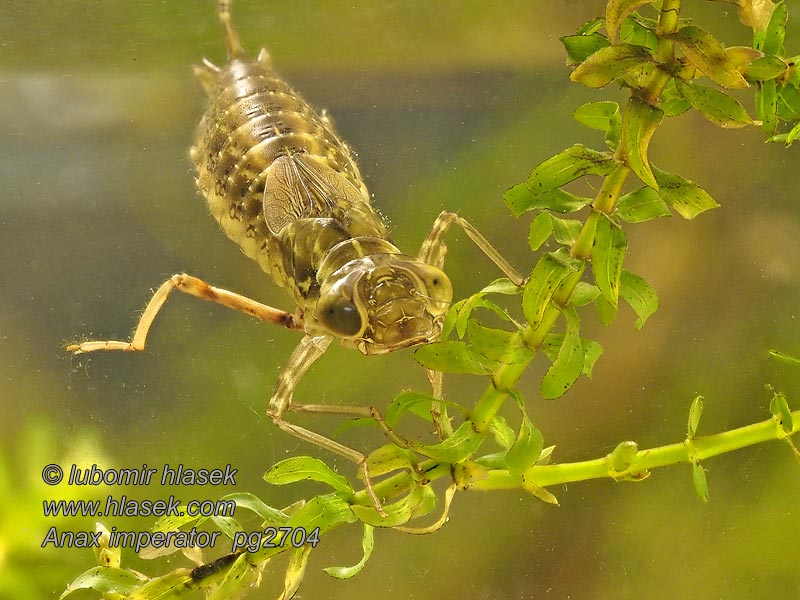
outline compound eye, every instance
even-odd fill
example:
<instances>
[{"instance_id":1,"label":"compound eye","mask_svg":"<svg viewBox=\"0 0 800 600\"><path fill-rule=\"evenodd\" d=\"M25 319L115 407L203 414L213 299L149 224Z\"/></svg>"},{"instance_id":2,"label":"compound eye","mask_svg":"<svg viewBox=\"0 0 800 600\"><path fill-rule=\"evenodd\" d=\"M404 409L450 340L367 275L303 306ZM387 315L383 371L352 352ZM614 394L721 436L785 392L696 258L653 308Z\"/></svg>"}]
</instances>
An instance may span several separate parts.
<instances>
[{"instance_id":1,"label":"compound eye","mask_svg":"<svg viewBox=\"0 0 800 600\"><path fill-rule=\"evenodd\" d=\"M364 327L364 321L356 306L350 301L344 298L336 298L324 303L324 305L318 307L317 318L321 325L335 335L342 337L349 338L358 336L362 331Z\"/></svg>"}]
</instances>

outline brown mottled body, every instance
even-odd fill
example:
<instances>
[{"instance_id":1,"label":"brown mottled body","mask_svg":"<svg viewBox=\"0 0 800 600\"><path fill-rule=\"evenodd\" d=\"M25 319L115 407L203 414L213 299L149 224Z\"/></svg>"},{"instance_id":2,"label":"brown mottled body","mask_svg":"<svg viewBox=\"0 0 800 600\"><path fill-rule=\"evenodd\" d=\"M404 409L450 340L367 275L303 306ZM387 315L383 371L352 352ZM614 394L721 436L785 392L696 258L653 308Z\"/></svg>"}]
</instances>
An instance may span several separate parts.
<instances>
[{"instance_id":1,"label":"brown mottled body","mask_svg":"<svg viewBox=\"0 0 800 600\"><path fill-rule=\"evenodd\" d=\"M190 152L197 171L197 186L225 233L281 285L289 289L299 304L313 301L319 289L316 274L320 261L333 246L347 239L362 236L386 238L386 226L370 207L368 193L349 148L337 137L327 119L319 115L288 85L271 70L266 52L262 51L258 59L235 58L219 69L207 64L198 68L198 75L209 93L208 107L200 123L196 143Z\"/></svg>"}]
</instances>

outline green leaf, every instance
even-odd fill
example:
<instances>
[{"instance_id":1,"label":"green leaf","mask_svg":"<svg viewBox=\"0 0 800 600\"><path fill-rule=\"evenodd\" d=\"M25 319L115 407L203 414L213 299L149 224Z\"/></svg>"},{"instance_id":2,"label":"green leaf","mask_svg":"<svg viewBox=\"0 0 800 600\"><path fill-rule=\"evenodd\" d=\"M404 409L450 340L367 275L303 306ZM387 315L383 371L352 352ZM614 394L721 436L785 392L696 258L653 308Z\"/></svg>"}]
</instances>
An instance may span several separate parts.
<instances>
[{"instance_id":1,"label":"green leaf","mask_svg":"<svg viewBox=\"0 0 800 600\"><path fill-rule=\"evenodd\" d=\"M664 112L665 116L670 117L677 116L687 111L692 105L685 99L678 89L676 81L676 78L672 78L665 87L662 93L660 107Z\"/></svg>"},{"instance_id":2,"label":"green leaf","mask_svg":"<svg viewBox=\"0 0 800 600\"><path fill-rule=\"evenodd\" d=\"M770 404L770 411L777 420L784 432L788 434L792 432L794 427L792 414L784 394L778 392L773 394Z\"/></svg>"},{"instance_id":3,"label":"green leaf","mask_svg":"<svg viewBox=\"0 0 800 600\"><path fill-rule=\"evenodd\" d=\"M597 175L604 176L616 169L617 163L610 152L600 152L587 148L580 144L576 144L539 164L532 172L527 182L528 189L535 194L542 194L559 188L568 183L586 175Z\"/></svg>"},{"instance_id":4,"label":"green leaf","mask_svg":"<svg viewBox=\"0 0 800 600\"><path fill-rule=\"evenodd\" d=\"M769 23L764 33L763 41L756 46L766 54L781 56L785 54L784 45L786 26L788 18L788 11L784 2L782 1L775 4Z\"/></svg>"},{"instance_id":5,"label":"green leaf","mask_svg":"<svg viewBox=\"0 0 800 600\"><path fill-rule=\"evenodd\" d=\"M789 147L796 139L800 138L800 122L798 122L789 132L786 137L785 144Z\"/></svg>"},{"instance_id":6,"label":"green leaf","mask_svg":"<svg viewBox=\"0 0 800 600\"><path fill-rule=\"evenodd\" d=\"M358 519L367 524L377 527L394 527L405 523L412 518L430 511L435 503L435 496L429 486L418 486L402 499L394 503L382 506L386 516L380 516L372 506L353 505L351 509Z\"/></svg>"},{"instance_id":7,"label":"green leaf","mask_svg":"<svg viewBox=\"0 0 800 600\"><path fill-rule=\"evenodd\" d=\"M521 293L521 288L517 286L509 280L505 278L500 278L492 282L482 289L465 300L460 306L458 310L455 325L458 337L463 338L466 331L467 324L473 310L477 308L485 308L492 310L502 318L508 321L513 322L504 311L492 303L484 299L485 295L492 294L515 295Z\"/></svg>"},{"instance_id":8,"label":"green leaf","mask_svg":"<svg viewBox=\"0 0 800 600\"><path fill-rule=\"evenodd\" d=\"M638 453L638 446L636 442L630 441L624 441L617 445L612 453L607 456L607 463L610 477L617 477L622 476L625 472L629 471Z\"/></svg>"},{"instance_id":9,"label":"green leaf","mask_svg":"<svg viewBox=\"0 0 800 600\"><path fill-rule=\"evenodd\" d=\"M584 34L564 36L559 38L564 46L567 53L567 65L578 64L583 62L590 56L594 54L601 49L610 46L609 40L601 34L593 31L592 33L583 35Z\"/></svg>"},{"instance_id":10,"label":"green leaf","mask_svg":"<svg viewBox=\"0 0 800 600\"><path fill-rule=\"evenodd\" d=\"M690 408L687 427L687 434L689 438L694 438L698 428L704 405L704 398L699 395L694 398Z\"/></svg>"},{"instance_id":11,"label":"green leaf","mask_svg":"<svg viewBox=\"0 0 800 600\"><path fill-rule=\"evenodd\" d=\"M657 184L653 176L647 155L648 146L653 134L663 118L663 111L632 96L629 101L622 119L621 133L622 137L621 146L627 164L640 180L650 187L657 188Z\"/></svg>"},{"instance_id":12,"label":"green leaf","mask_svg":"<svg viewBox=\"0 0 800 600\"><path fill-rule=\"evenodd\" d=\"M191 575L184 570L180 570L171 572L163 576L150 580L131 594L124 600L160 600L164 598L176 597L182 591L186 589L193 580Z\"/></svg>"},{"instance_id":13,"label":"green leaf","mask_svg":"<svg viewBox=\"0 0 800 600\"><path fill-rule=\"evenodd\" d=\"M777 350L772 349L767 353L771 356L777 359L792 365L796 366L800 366L800 358L793 356Z\"/></svg>"},{"instance_id":14,"label":"green leaf","mask_svg":"<svg viewBox=\"0 0 800 600\"><path fill-rule=\"evenodd\" d=\"M577 220L563 219L554 216L549 213L541 212L532 222L529 234L529 244L535 252L547 239L552 233L558 243L569 246L573 245L580 234L582 227L582 223Z\"/></svg>"},{"instance_id":15,"label":"green leaf","mask_svg":"<svg viewBox=\"0 0 800 600\"><path fill-rule=\"evenodd\" d=\"M778 94L778 116L783 119L789 121L794 121L800 119L800 89L789 85L782 86Z\"/></svg>"},{"instance_id":16,"label":"green leaf","mask_svg":"<svg viewBox=\"0 0 800 600\"><path fill-rule=\"evenodd\" d=\"M289 516L280 510L272 507L263 502L260 498L249 492L238 492L224 496L221 500L233 500L236 504L237 508L245 508L257 514L266 523L282 525L289 521Z\"/></svg>"},{"instance_id":17,"label":"green leaf","mask_svg":"<svg viewBox=\"0 0 800 600\"><path fill-rule=\"evenodd\" d=\"M561 213L570 213L579 210L591 202L591 198L580 197L560 189L552 189L540 194L529 191L527 182L513 187L506 191L503 197L507 206L514 216L518 217L526 211L546 209Z\"/></svg>"},{"instance_id":18,"label":"green leaf","mask_svg":"<svg viewBox=\"0 0 800 600\"><path fill-rule=\"evenodd\" d=\"M690 83L681 83L679 87L681 92L694 108L700 112L707 120L722 128L739 128L752 124L752 120L745 109L737 100L718 90L708 87Z\"/></svg>"},{"instance_id":19,"label":"green leaf","mask_svg":"<svg viewBox=\"0 0 800 600\"><path fill-rule=\"evenodd\" d=\"M774 134L778 126L777 112L778 108L778 103L777 84L775 80L770 80L762 82L758 82L755 97L756 112L761 122L762 129L769 135Z\"/></svg>"},{"instance_id":20,"label":"green leaf","mask_svg":"<svg viewBox=\"0 0 800 600\"><path fill-rule=\"evenodd\" d=\"M610 148L615 149L619 142L621 122L621 118L619 106L616 102L605 101L584 104L577 109L573 115L578 122L590 128L602 131L606 134L606 143Z\"/></svg>"},{"instance_id":21,"label":"green leaf","mask_svg":"<svg viewBox=\"0 0 800 600\"><path fill-rule=\"evenodd\" d=\"M452 435L441 442L433 445L414 445L414 451L427 457L438 461L450 463L460 462L475 452L480 446L483 440L483 436L474 430L471 422L465 421Z\"/></svg>"},{"instance_id":22,"label":"green leaf","mask_svg":"<svg viewBox=\"0 0 800 600\"><path fill-rule=\"evenodd\" d=\"M118 593L127 596L143 585L144 581L128 571L120 568L98 566L88 569L71 582L60 596L59 600L78 590L85 589L91 589L106 594Z\"/></svg>"},{"instance_id":23,"label":"green leaf","mask_svg":"<svg viewBox=\"0 0 800 600\"><path fill-rule=\"evenodd\" d=\"M281 461L272 466L263 477L266 482L275 485L283 485L305 480L311 480L327 484L337 491L347 494L353 494L353 490L346 478L336 473L321 460L313 457L305 456L296 456Z\"/></svg>"},{"instance_id":24,"label":"green leaf","mask_svg":"<svg viewBox=\"0 0 800 600\"><path fill-rule=\"evenodd\" d=\"M515 332L514 333L499 329L486 327L470 319L467 330L472 349L491 361L496 361L503 364L516 364L526 362L531 359L533 352L524 342L521 333Z\"/></svg>"},{"instance_id":25,"label":"green leaf","mask_svg":"<svg viewBox=\"0 0 800 600\"><path fill-rule=\"evenodd\" d=\"M594 365L603 352L603 347L597 342L582 337L581 344L584 354L584 363L582 373L587 377L591 378ZM563 344L564 338L564 334L547 334L542 344L541 349L551 361L555 361Z\"/></svg>"},{"instance_id":26,"label":"green leaf","mask_svg":"<svg viewBox=\"0 0 800 600\"><path fill-rule=\"evenodd\" d=\"M641 330L645 322L651 315L657 311L659 305L657 294L650 284L642 278L628 271L623 269L620 279L620 295L631 307L637 315L636 328Z\"/></svg>"},{"instance_id":27,"label":"green leaf","mask_svg":"<svg viewBox=\"0 0 800 600\"><path fill-rule=\"evenodd\" d=\"M728 57L723 46L709 32L694 26L685 26L669 37L681 48L689 62L713 81L724 88L733 89L742 89L747 88L748 84L736 67Z\"/></svg>"},{"instance_id":28,"label":"green leaf","mask_svg":"<svg viewBox=\"0 0 800 600\"><path fill-rule=\"evenodd\" d=\"M295 595L303 580L308 558L312 549L311 545L305 545L300 548L294 549L290 555L284 581L284 588L283 592L278 600L291 600Z\"/></svg>"},{"instance_id":29,"label":"green leaf","mask_svg":"<svg viewBox=\"0 0 800 600\"><path fill-rule=\"evenodd\" d=\"M394 398L387 408L384 417L387 424L391 427L395 427L403 415L407 412L412 412L419 416L425 415L429 420L431 404L437 401L434 397L428 394L414 391L407 391L401 393Z\"/></svg>"},{"instance_id":30,"label":"green leaf","mask_svg":"<svg viewBox=\"0 0 800 600\"><path fill-rule=\"evenodd\" d=\"M669 208L656 190L646 186L624 195L618 200L614 214L618 216L625 221L631 223L637 223L644 222L661 217L667 217L672 216Z\"/></svg>"},{"instance_id":31,"label":"green leaf","mask_svg":"<svg viewBox=\"0 0 800 600\"><path fill-rule=\"evenodd\" d=\"M552 233L553 229L551 215L545 212L541 212L533 220L530 227L528 239L529 245L533 251L536 251L545 243Z\"/></svg>"},{"instance_id":32,"label":"green leaf","mask_svg":"<svg viewBox=\"0 0 800 600\"><path fill-rule=\"evenodd\" d=\"M595 300L595 306L602 323L607 327L614 320L618 307L613 305L601 293Z\"/></svg>"},{"instance_id":33,"label":"green leaf","mask_svg":"<svg viewBox=\"0 0 800 600\"><path fill-rule=\"evenodd\" d=\"M743 73L746 78L752 81L762 81L779 78L786 71L788 67L778 56L769 55L765 55L754 60L743 69Z\"/></svg>"},{"instance_id":34,"label":"green leaf","mask_svg":"<svg viewBox=\"0 0 800 600\"><path fill-rule=\"evenodd\" d=\"M372 553L374 548L374 528L366 523L364 525L364 533L362 537L362 548L363 554L361 560L357 563L349 567L332 567L324 568L323 571L329 575L338 579L347 579L359 574L366 564Z\"/></svg>"},{"instance_id":35,"label":"green leaf","mask_svg":"<svg viewBox=\"0 0 800 600\"><path fill-rule=\"evenodd\" d=\"M594 301L601 292L597 286L584 282L578 282L570 297L570 303L576 306L583 306Z\"/></svg>"},{"instance_id":36,"label":"green leaf","mask_svg":"<svg viewBox=\"0 0 800 600\"><path fill-rule=\"evenodd\" d=\"M513 445L506 454L505 461L507 468L512 475L519 475L525 472L537 462L543 448L544 439L542 434L530 421L527 416L523 413L522 420L519 433Z\"/></svg>"},{"instance_id":37,"label":"green leaf","mask_svg":"<svg viewBox=\"0 0 800 600\"><path fill-rule=\"evenodd\" d=\"M415 360L428 369L445 372L456 373L486 374L489 370L467 344L461 341L442 341L420 346L414 353Z\"/></svg>"},{"instance_id":38,"label":"green leaf","mask_svg":"<svg viewBox=\"0 0 800 600\"><path fill-rule=\"evenodd\" d=\"M501 416L495 416L490 422L488 428L498 445L505 449L510 448L515 442L517 438L517 434L509 427L505 419Z\"/></svg>"},{"instance_id":39,"label":"green leaf","mask_svg":"<svg viewBox=\"0 0 800 600\"><path fill-rule=\"evenodd\" d=\"M593 34L601 30L605 25L604 21L602 17L596 17L591 19L585 23L576 31L576 35L584 35L584 36Z\"/></svg>"},{"instance_id":40,"label":"green leaf","mask_svg":"<svg viewBox=\"0 0 800 600\"><path fill-rule=\"evenodd\" d=\"M582 374L591 379L594 366L604 351L602 345L592 340L585 339L581 339L581 342L584 353L584 363L582 371Z\"/></svg>"},{"instance_id":41,"label":"green leaf","mask_svg":"<svg viewBox=\"0 0 800 600\"><path fill-rule=\"evenodd\" d=\"M563 395L574 383L583 371L585 357L579 334L580 319L574 307L568 306L562 310L568 324L567 325L562 345L555 360L543 377L540 387L541 394L546 399L554 399Z\"/></svg>"},{"instance_id":42,"label":"green leaf","mask_svg":"<svg viewBox=\"0 0 800 600\"><path fill-rule=\"evenodd\" d=\"M377 477L395 471L406 469L410 470L416 467L416 462L415 455L411 451L393 444L387 444L370 453L367 458L367 465L369 473L373 477Z\"/></svg>"},{"instance_id":43,"label":"green leaf","mask_svg":"<svg viewBox=\"0 0 800 600\"><path fill-rule=\"evenodd\" d=\"M236 597L239 592L248 584L255 570L248 561L248 556L245 554L241 554L230 567L227 568L224 578L212 592L207 596L207 600L225 600Z\"/></svg>"},{"instance_id":44,"label":"green leaf","mask_svg":"<svg viewBox=\"0 0 800 600\"><path fill-rule=\"evenodd\" d=\"M647 47L651 52L655 54L658 48L658 38L655 32L657 25L655 21L643 18L637 14L634 14L625 18L620 27L620 40L625 43L630 44Z\"/></svg>"},{"instance_id":45,"label":"green leaf","mask_svg":"<svg viewBox=\"0 0 800 600\"><path fill-rule=\"evenodd\" d=\"M571 80L591 88L600 88L621 77L633 69L652 60L651 51L646 47L627 44L620 44L601 48L576 67L570 76Z\"/></svg>"},{"instance_id":46,"label":"green leaf","mask_svg":"<svg viewBox=\"0 0 800 600\"><path fill-rule=\"evenodd\" d=\"M691 181L673 173L669 173L653 167L654 174L659 186L659 193L665 202L685 219L693 219L701 213L719 206L707 192Z\"/></svg>"},{"instance_id":47,"label":"green leaf","mask_svg":"<svg viewBox=\"0 0 800 600\"><path fill-rule=\"evenodd\" d=\"M624 259L627 249L627 241L623 230L604 213L600 213L597 227L592 260L592 267L595 277L595 282L608 302L616 308L618 302L620 279Z\"/></svg>"},{"instance_id":48,"label":"green leaf","mask_svg":"<svg viewBox=\"0 0 800 600\"><path fill-rule=\"evenodd\" d=\"M608 0L606 7L605 16L606 28L612 41L616 39L623 20L631 13L643 5L652 3L655 0Z\"/></svg>"},{"instance_id":49,"label":"green leaf","mask_svg":"<svg viewBox=\"0 0 800 600\"><path fill-rule=\"evenodd\" d=\"M581 261L567 255L559 253L549 253L542 256L533 270L523 292L523 312L531 327L538 326L551 299L563 280L580 269Z\"/></svg>"},{"instance_id":50,"label":"green leaf","mask_svg":"<svg viewBox=\"0 0 800 600\"><path fill-rule=\"evenodd\" d=\"M709 500L709 491L705 471L705 470L698 461L692 461L692 471L694 487L696 492L702 501L707 503Z\"/></svg>"}]
</instances>

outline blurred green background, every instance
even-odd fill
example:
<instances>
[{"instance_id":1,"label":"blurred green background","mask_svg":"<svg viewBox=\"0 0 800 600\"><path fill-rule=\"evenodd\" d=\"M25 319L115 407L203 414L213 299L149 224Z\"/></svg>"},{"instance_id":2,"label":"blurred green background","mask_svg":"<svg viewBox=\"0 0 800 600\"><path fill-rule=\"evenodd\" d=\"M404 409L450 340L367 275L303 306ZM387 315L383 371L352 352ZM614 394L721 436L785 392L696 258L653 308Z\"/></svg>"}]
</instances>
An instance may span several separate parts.
<instances>
[{"instance_id":1,"label":"blurred green background","mask_svg":"<svg viewBox=\"0 0 800 600\"><path fill-rule=\"evenodd\" d=\"M276 431L264 418L265 401L298 336L185 296L169 299L142 354L65 355L62 344L82 336L126 337L154 287L181 270L288 310L290 300L219 231L194 189L187 152L204 100L189 67L204 57L221 63L224 53L211 1L28 1L0 5L0 336L0 434L0 598L50 598L95 561L90 550L39 548L47 528L92 529L91 519L44 519L41 500L125 493L138 498L217 498L230 491L251 491L277 507L317 492L316 486L268 487L260 477L271 464L289 455L316 451ZM575 124L570 113L582 102L623 96L612 90L592 92L570 84L559 39L604 9L602 1L274 2L251 0L236 2L233 14L249 52L268 45L277 68L312 104L329 109L342 136L354 147L376 204L390 220L396 244L414 253L436 215L445 207L466 216L524 272L534 264L526 242L528 219L513 220L501 202L503 190L523 180L538 162L576 141L601 148L600 136ZM689 223L676 217L629 228L629 269L647 278L659 292L662 307L641 332L634 331L632 312L624 310L608 330L587 313L583 331L607 348L590 380L583 379L562 399L546 403L537 397L538 379L547 366L540 358L521 383L533 417L561 462L602 456L626 438L644 447L681 440L690 401L698 392L707 396L701 434L768 418L766 382L786 391L793 406L800 405L800 370L767 358L769 347L799 355L800 208L797 150L765 145L759 130L721 131L693 114L665 122L650 147L654 163L701 183L723 206ZM708 461L711 504L697 500L687 466L659 470L642 485L595 481L552 489L562 506L547 506L521 491L458 494L447 525L435 535L418 537L378 530L373 558L359 577L342 583L326 576L320 568L358 561L361 537L356 527L336 530L313 552L301 594L304 598L665 598L786 599L800 596L796 543L800 535L800 468L785 445L774 443ZM403 389L425 389L425 376L408 351L369 359L336 346L304 378L297 396L307 401L385 404ZM239 471L236 488L47 488L40 469L50 463L127 467L181 462L194 467L235 466ZM447 269L461 298L497 276L494 267L457 232L451 238ZM691 0L686 10L730 45L749 42L732 6ZM447 397L470 405L484 382L466 376L446 379ZM151 575L190 564L180 556L149 564L125 550L122 563ZM253 597L275 598L283 580L279 560ZM363 449L383 442L360 427L340 439ZM151 518L104 520L120 529L146 530ZM332 433L337 423L299 418L298 422ZM798 52L798 14L793 14L788 48ZM351 477L353 466L318 453Z\"/></svg>"}]
</instances>

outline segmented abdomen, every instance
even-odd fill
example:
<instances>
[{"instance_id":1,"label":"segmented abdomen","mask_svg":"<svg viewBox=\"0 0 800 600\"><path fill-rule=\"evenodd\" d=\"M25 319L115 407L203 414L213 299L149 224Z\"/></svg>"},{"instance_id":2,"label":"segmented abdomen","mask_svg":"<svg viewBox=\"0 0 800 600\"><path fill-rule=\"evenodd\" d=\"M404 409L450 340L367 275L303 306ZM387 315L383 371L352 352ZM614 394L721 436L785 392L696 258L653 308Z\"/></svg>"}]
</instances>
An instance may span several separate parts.
<instances>
[{"instance_id":1,"label":"segmented abdomen","mask_svg":"<svg viewBox=\"0 0 800 600\"><path fill-rule=\"evenodd\" d=\"M269 225L264 213L264 191L270 169L281 156L301 155L333 170L350 183L370 214L368 193L349 149L336 137L327 121L321 117L296 93L270 70L266 60L235 59L220 69L207 65L197 72L209 95L209 104L200 124L195 145L190 152L197 171L197 187L208 202L211 211L227 235L241 247L246 255L254 259L282 285L292 285L291 281L280 281L286 274L277 266L281 258L273 220ZM324 203L314 207L314 217L335 217L326 213ZM300 197L294 197L292 207L300 206L311 201Z\"/></svg>"}]
</instances>

